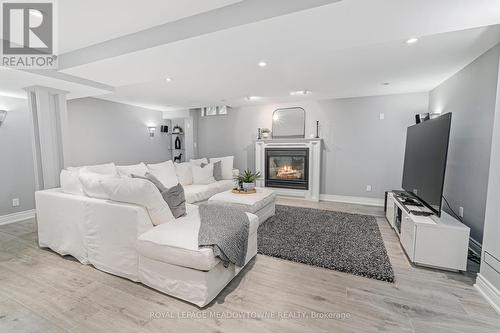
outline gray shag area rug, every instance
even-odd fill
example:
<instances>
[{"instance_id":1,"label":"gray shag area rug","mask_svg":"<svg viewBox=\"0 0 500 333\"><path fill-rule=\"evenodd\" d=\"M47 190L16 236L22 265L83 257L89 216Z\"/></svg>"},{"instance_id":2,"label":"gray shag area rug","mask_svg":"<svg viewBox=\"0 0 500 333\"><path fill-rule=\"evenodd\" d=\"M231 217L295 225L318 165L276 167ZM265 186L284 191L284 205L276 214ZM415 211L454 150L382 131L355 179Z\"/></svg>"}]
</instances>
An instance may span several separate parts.
<instances>
[{"instance_id":1,"label":"gray shag area rug","mask_svg":"<svg viewBox=\"0 0 500 333\"><path fill-rule=\"evenodd\" d=\"M335 270L369 278L390 282L394 282L394 273L375 217L371 216L315 209L276 205L276 215L270 218L258 228L258 253L301 263Z\"/></svg>"}]
</instances>

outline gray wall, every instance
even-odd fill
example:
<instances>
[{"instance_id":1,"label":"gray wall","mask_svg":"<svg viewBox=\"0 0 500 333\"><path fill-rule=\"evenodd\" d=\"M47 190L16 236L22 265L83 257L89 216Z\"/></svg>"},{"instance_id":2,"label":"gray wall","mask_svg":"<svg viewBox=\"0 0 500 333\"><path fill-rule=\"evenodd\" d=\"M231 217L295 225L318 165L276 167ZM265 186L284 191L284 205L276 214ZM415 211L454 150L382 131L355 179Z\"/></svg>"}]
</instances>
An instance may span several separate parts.
<instances>
[{"instance_id":1,"label":"gray wall","mask_svg":"<svg viewBox=\"0 0 500 333\"><path fill-rule=\"evenodd\" d=\"M169 137L161 133L159 126L164 123L161 112L93 98L84 98L68 101L68 117L70 136L71 165L76 166L110 162L114 162L118 164L132 164L141 162L154 163L170 159L169 149ZM151 138L148 132L147 126L157 126L155 137Z\"/></svg>"},{"instance_id":2,"label":"gray wall","mask_svg":"<svg viewBox=\"0 0 500 333\"><path fill-rule=\"evenodd\" d=\"M482 242L488 180L492 134L496 97L500 47L497 45L429 93L429 111L452 112L452 124L444 193L453 209L457 214L460 206L464 208L464 221L471 229L471 235L473 239L480 243ZM450 211L443 202L445 210Z\"/></svg>"},{"instance_id":3,"label":"gray wall","mask_svg":"<svg viewBox=\"0 0 500 333\"><path fill-rule=\"evenodd\" d=\"M486 251L490 255L496 258L496 260L500 260L500 244L499 240L500 230L500 222L499 218L500 214L500 149L500 73L498 73L497 93L495 113L492 140L492 147L490 161L490 168L485 219L483 249L483 261L481 265L481 274L500 291L500 274L497 264L496 268L490 265L494 264L495 260L491 260L484 261ZM497 52L497 64L500 57Z\"/></svg>"},{"instance_id":4,"label":"gray wall","mask_svg":"<svg viewBox=\"0 0 500 333\"><path fill-rule=\"evenodd\" d=\"M322 169L322 194L382 198L385 190L401 188L406 128L414 123L414 114L426 111L428 104L428 93L422 93L303 102L285 105L272 105L245 107L232 109L226 116L201 117L197 118L198 138L198 157L211 157L229 155L235 155L235 167L255 169L254 142L259 127L272 127L272 112L279 107L301 106L306 110L306 136L315 135L315 121L319 119L321 126L321 136L324 140L325 146ZM372 192L366 192L366 185L372 185ZM385 120L379 120L380 112L385 114Z\"/></svg>"},{"instance_id":5,"label":"gray wall","mask_svg":"<svg viewBox=\"0 0 500 333\"><path fill-rule=\"evenodd\" d=\"M31 141L30 117L27 106L9 111L6 120L0 128L0 216L27 210L34 209L34 171ZM12 207L12 198L20 198L20 207Z\"/></svg>"}]
</instances>

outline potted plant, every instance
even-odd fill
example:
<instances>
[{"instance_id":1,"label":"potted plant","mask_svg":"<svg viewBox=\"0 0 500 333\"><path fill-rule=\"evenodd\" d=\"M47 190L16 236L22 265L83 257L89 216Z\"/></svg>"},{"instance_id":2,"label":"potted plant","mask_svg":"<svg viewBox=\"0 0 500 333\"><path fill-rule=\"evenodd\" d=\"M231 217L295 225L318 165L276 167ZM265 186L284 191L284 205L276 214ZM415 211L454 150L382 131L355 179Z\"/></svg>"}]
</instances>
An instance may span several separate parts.
<instances>
[{"instance_id":1,"label":"potted plant","mask_svg":"<svg viewBox=\"0 0 500 333\"><path fill-rule=\"evenodd\" d=\"M247 169L237 176L236 175L235 179L240 185L243 189L245 191L250 191L255 189L255 183L257 179L261 176L261 172L251 172L253 171Z\"/></svg>"},{"instance_id":2,"label":"potted plant","mask_svg":"<svg viewBox=\"0 0 500 333\"><path fill-rule=\"evenodd\" d=\"M271 131L270 129L266 128L262 128L261 132L263 140L264 139L265 139L269 138Z\"/></svg>"}]
</instances>

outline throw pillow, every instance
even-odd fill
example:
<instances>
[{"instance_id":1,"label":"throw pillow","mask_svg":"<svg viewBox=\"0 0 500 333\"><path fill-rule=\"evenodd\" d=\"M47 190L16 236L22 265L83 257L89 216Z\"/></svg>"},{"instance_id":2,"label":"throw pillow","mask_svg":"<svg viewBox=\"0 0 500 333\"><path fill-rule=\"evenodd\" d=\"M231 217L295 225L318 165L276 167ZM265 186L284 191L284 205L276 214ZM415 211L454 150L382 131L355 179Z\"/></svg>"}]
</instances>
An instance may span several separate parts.
<instances>
[{"instance_id":1,"label":"throw pillow","mask_svg":"<svg viewBox=\"0 0 500 333\"><path fill-rule=\"evenodd\" d=\"M198 185L205 185L210 184L215 182L215 180L213 176L213 164L209 164L202 168L201 166L193 165L192 166L193 180L193 184Z\"/></svg>"},{"instance_id":2,"label":"throw pillow","mask_svg":"<svg viewBox=\"0 0 500 333\"><path fill-rule=\"evenodd\" d=\"M226 157L214 158L210 158L210 163L214 163L220 161L221 161L222 165L222 175L223 179L228 180L234 179L233 178L233 172L234 156L228 156Z\"/></svg>"},{"instance_id":3,"label":"throw pillow","mask_svg":"<svg viewBox=\"0 0 500 333\"><path fill-rule=\"evenodd\" d=\"M186 215L186 211L185 198L184 190L181 184L177 184L177 185L169 189L165 188L161 182L153 175L147 172L144 177L137 175L132 174L131 177L145 179L151 181L158 189L164 200L169 207L173 215L176 219Z\"/></svg>"},{"instance_id":4,"label":"throw pillow","mask_svg":"<svg viewBox=\"0 0 500 333\"><path fill-rule=\"evenodd\" d=\"M85 195L82 184L79 179L79 170L62 170L60 174L60 178L61 190L66 193L78 195Z\"/></svg>"},{"instance_id":5,"label":"throw pillow","mask_svg":"<svg viewBox=\"0 0 500 333\"><path fill-rule=\"evenodd\" d=\"M97 174L106 175L116 175L117 171L116 167L114 163L108 163L106 164L95 165L80 167L73 168L69 168L67 169L71 171L75 170L79 170L81 174L81 172L89 172Z\"/></svg>"},{"instance_id":6,"label":"throw pillow","mask_svg":"<svg viewBox=\"0 0 500 333\"><path fill-rule=\"evenodd\" d=\"M203 163L207 164L209 163L207 158L203 158L199 159L191 159L190 162L191 163L194 165L199 166Z\"/></svg>"},{"instance_id":7,"label":"throw pillow","mask_svg":"<svg viewBox=\"0 0 500 333\"><path fill-rule=\"evenodd\" d=\"M171 160L156 164L147 164L150 173L154 175L166 188L172 187L178 184L178 181L175 168L173 162Z\"/></svg>"},{"instance_id":8,"label":"throw pillow","mask_svg":"<svg viewBox=\"0 0 500 333\"><path fill-rule=\"evenodd\" d=\"M134 165L120 166L116 166L119 175L128 177L132 175L133 174L144 176L148 171L148 169L145 164L141 162L141 163Z\"/></svg>"},{"instance_id":9,"label":"throw pillow","mask_svg":"<svg viewBox=\"0 0 500 333\"><path fill-rule=\"evenodd\" d=\"M180 183L184 186L187 185L191 185L193 182L193 178L191 168L191 163L189 162L186 162L182 163L174 163L175 168L177 177L179 182Z\"/></svg>"},{"instance_id":10,"label":"throw pillow","mask_svg":"<svg viewBox=\"0 0 500 333\"><path fill-rule=\"evenodd\" d=\"M213 174L215 181L218 181L223 180L222 173L222 165L221 161L219 161L211 164L213 164ZM202 168L209 164L202 163L201 166Z\"/></svg>"},{"instance_id":11,"label":"throw pillow","mask_svg":"<svg viewBox=\"0 0 500 333\"><path fill-rule=\"evenodd\" d=\"M121 178L109 179L102 179L100 182L101 187L111 200L139 205L145 207L150 217L154 226L164 223L166 223L175 219L168 205L163 199L159 191L153 183L149 180L125 177Z\"/></svg>"},{"instance_id":12,"label":"throw pillow","mask_svg":"<svg viewBox=\"0 0 500 333\"><path fill-rule=\"evenodd\" d=\"M106 175L85 171L81 170L79 175L79 179L82 185L83 191L86 195L93 198L104 199L109 199L109 197L105 191L104 192L100 185L100 181L110 179L116 179L120 177L117 175Z\"/></svg>"}]
</instances>

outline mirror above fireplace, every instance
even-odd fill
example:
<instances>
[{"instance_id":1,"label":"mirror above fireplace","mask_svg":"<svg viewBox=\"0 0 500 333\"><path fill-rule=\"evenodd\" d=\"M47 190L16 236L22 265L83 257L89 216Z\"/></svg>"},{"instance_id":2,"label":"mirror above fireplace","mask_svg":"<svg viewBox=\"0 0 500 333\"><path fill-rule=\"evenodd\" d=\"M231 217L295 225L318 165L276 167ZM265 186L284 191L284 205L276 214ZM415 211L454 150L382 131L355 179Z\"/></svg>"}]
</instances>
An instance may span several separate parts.
<instances>
[{"instance_id":1,"label":"mirror above fireplace","mask_svg":"<svg viewBox=\"0 0 500 333\"><path fill-rule=\"evenodd\" d=\"M272 129L272 135L274 139L305 138L305 109L298 107L293 108L284 108L275 110L273 114Z\"/></svg>"}]
</instances>

